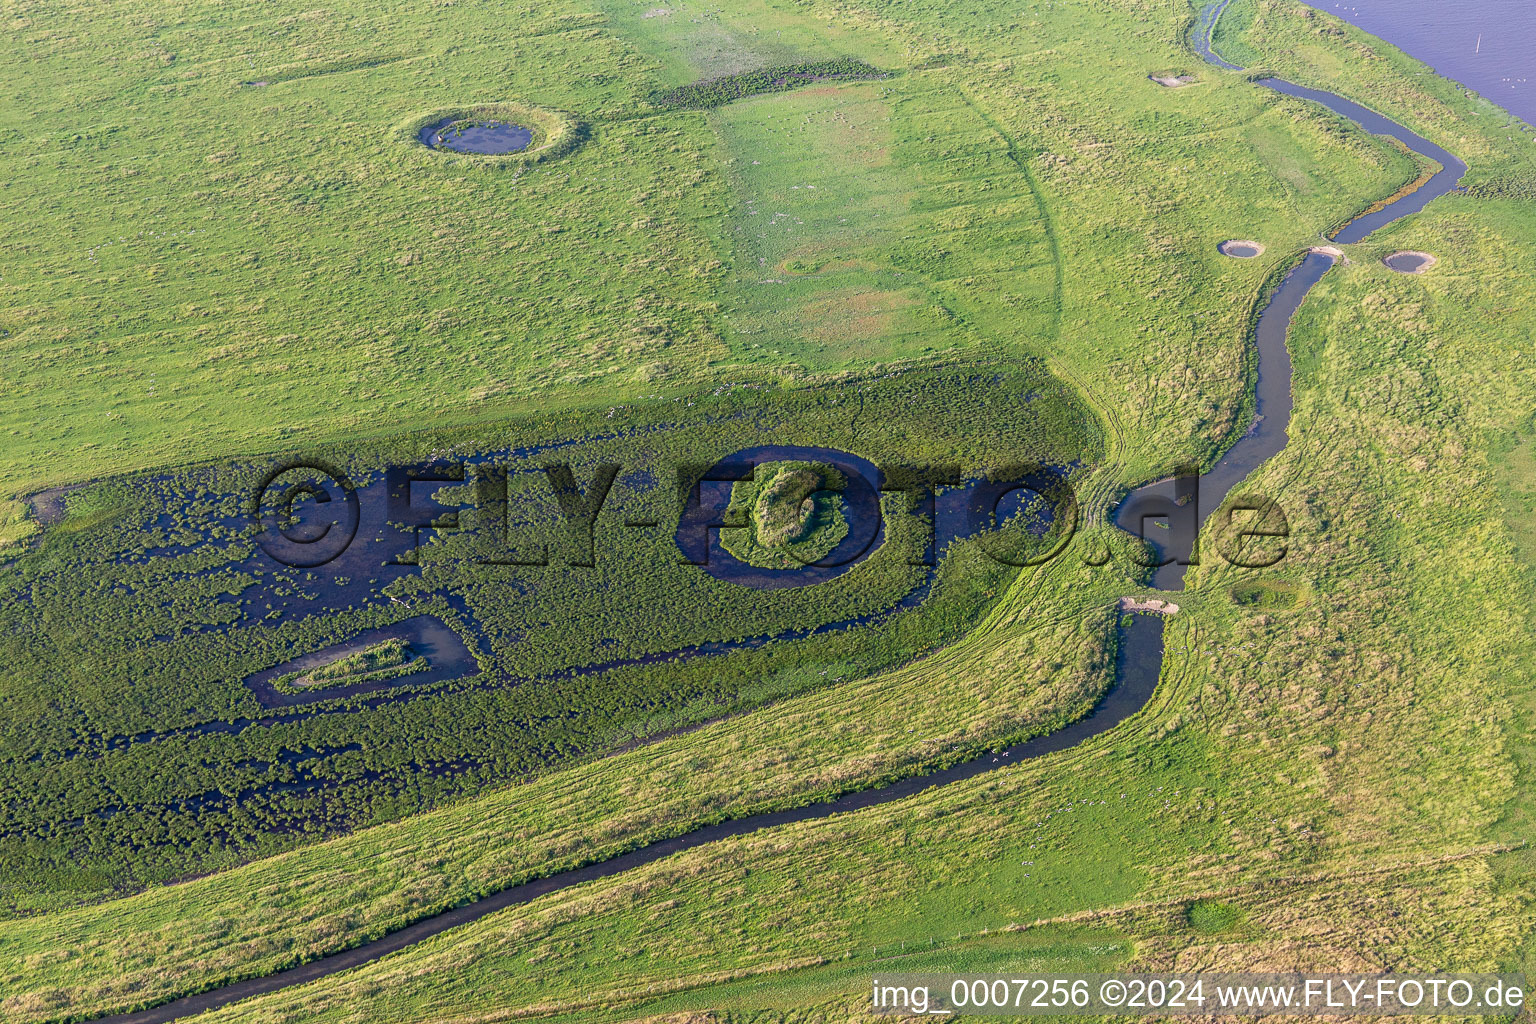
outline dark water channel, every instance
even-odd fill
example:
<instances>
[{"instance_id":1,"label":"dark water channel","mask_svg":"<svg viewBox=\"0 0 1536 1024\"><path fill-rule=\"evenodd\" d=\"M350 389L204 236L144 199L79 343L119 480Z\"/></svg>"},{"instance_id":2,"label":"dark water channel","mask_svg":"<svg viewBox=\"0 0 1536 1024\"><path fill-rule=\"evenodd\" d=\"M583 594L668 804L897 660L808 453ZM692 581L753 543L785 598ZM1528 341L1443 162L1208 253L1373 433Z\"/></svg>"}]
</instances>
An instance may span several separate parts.
<instances>
[{"instance_id":1,"label":"dark water channel","mask_svg":"<svg viewBox=\"0 0 1536 1024\"><path fill-rule=\"evenodd\" d=\"M158 1024L221 1007L240 1000L302 984L362 965L431 937L548 894L591 881L611 877L717 841L771 827L826 818L907 798L931 788L967 780L1010 764L1070 748L1117 725L1141 709L1155 690L1162 660L1135 653L1156 649L1161 637L1162 620L1153 616L1135 616L1125 629L1116 669L1117 684L1088 715L1055 732L923 775L909 777L883 787L847 793L827 801L707 825L680 836L649 844L606 860L513 886L416 922L373 941L275 974L249 979L143 1010L101 1018L102 1024Z\"/></svg>"},{"instance_id":2,"label":"dark water channel","mask_svg":"<svg viewBox=\"0 0 1536 1024\"><path fill-rule=\"evenodd\" d=\"M1116 508L1115 524L1152 542L1158 559L1168 560L1154 571L1151 584L1161 590L1180 590L1193 545L1202 525L1209 525L1211 513L1220 508L1233 489L1285 446L1291 412L1291 363L1286 343L1290 322L1308 293L1337 259L1321 247L1311 250L1287 275L1258 315L1254 335L1257 359L1253 422L1245 435L1235 442L1209 471L1194 476L1157 481L1135 490ZM1376 210L1350 220L1327 235L1327 241L1348 244L1361 242L1377 229L1421 210L1430 201L1455 190L1467 164L1437 145L1380 114L1333 93L1300 86L1271 77L1255 83L1280 93L1318 103L1375 134L1397 139L1415 153L1441 166L1428 180ZM1229 0L1220 0L1204 10L1190 37L1206 59L1227 69L1242 70L1209 52L1210 20Z\"/></svg>"}]
</instances>

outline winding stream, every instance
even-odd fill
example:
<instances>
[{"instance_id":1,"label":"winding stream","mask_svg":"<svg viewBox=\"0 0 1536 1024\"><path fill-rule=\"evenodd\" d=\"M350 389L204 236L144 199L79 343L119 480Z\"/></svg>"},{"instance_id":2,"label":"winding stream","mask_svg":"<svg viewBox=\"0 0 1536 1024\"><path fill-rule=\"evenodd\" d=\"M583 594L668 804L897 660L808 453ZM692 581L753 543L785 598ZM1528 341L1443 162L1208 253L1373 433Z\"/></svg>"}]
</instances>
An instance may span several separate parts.
<instances>
[{"instance_id":1,"label":"winding stream","mask_svg":"<svg viewBox=\"0 0 1536 1024\"><path fill-rule=\"evenodd\" d=\"M1180 591L1194 534L1188 526L1203 524L1237 486L1285 446L1292 407L1290 358L1286 342L1290 321L1310 290L1337 261L1338 257L1321 245L1308 251L1298 264L1291 269L1258 316L1255 328L1257 358L1254 419L1247 433L1233 444L1213 467L1194 480L1160 480L1132 491L1116 510L1115 525L1153 540L1154 530L1143 530L1142 516L1157 516L1173 507L1194 505L1193 515L1186 524L1171 523L1166 544L1153 543L1159 559L1171 559L1157 568L1150 583L1160 590ZM1439 164L1439 170L1412 190L1371 211L1355 217L1324 236L1325 241L1348 244L1361 242L1377 229L1422 209L1429 201L1454 191L1468 166L1451 153L1376 112L1330 92L1308 88L1276 78L1264 78L1254 84L1319 104L1376 134L1395 138L1416 154ZM1205 9L1191 38L1197 49L1208 60L1226 69L1243 70L1211 54L1208 47L1216 19L1231 0L1219 0Z\"/></svg>"},{"instance_id":2,"label":"winding stream","mask_svg":"<svg viewBox=\"0 0 1536 1024\"><path fill-rule=\"evenodd\" d=\"M1122 630L1115 685L1087 716L1050 734L940 770L787 810L763 813L701 827L683 835L649 844L607 860L510 887L416 922L370 942L270 975L248 979L139 1011L98 1018L105 1024L157 1024L336 974L512 906L589 881L608 877L726 838L784 824L814 820L902 799L932 787L962 781L1031 757L1068 749L1117 725L1142 708L1152 696L1161 671L1163 651L1161 618L1136 614ZM1285 446L1291 410L1291 365L1285 342L1290 319L1310 290L1337 260L1332 254L1313 249L1289 273L1260 314L1255 328L1258 362L1254 425L1199 482L1196 523L1218 507L1229 491ZM1467 166L1449 153L1384 117L1339 96L1270 78L1256 84L1316 102L1378 134L1390 135L1443 168L1413 191L1336 229L1330 239L1346 244L1362 240L1379 227L1421 209L1428 201L1453 190ZM1154 503L1177 499L1184 485L1161 480L1133 491L1117 510L1116 525L1129 526ZM1210 53L1210 40L1217 18L1230 0L1217 0L1202 11L1190 43L1211 63L1234 70L1242 70ZM1182 589L1184 568L1176 558L1156 570L1152 583L1163 590Z\"/></svg>"}]
</instances>

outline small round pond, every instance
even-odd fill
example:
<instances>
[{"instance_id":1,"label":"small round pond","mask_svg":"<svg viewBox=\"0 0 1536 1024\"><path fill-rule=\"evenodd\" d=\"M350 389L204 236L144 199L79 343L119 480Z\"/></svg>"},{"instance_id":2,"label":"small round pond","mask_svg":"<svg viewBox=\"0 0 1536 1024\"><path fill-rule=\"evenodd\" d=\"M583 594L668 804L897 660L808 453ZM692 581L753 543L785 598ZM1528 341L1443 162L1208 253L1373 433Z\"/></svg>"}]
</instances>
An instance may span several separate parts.
<instances>
[{"instance_id":1,"label":"small round pond","mask_svg":"<svg viewBox=\"0 0 1536 1024\"><path fill-rule=\"evenodd\" d=\"M1437 258L1431 254L1420 251L1397 251L1385 257L1383 263L1389 268L1397 272L1407 274L1417 274L1421 273L1438 262Z\"/></svg>"},{"instance_id":2,"label":"small round pond","mask_svg":"<svg viewBox=\"0 0 1536 1024\"><path fill-rule=\"evenodd\" d=\"M419 141L430 148L486 155L497 155L521 152L533 142L531 129L505 121L480 118L450 118L422 129L418 136Z\"/></svg>"},{"instance_id":3,"label":"small round pond","mask_svg":"<svg viewBox=\"0 0 1536 1024\"><path fill-rule=\"evenodd\" d=\"M1225 255L1236 258L1253 258L1262 254L1266 250L1263 245L1254 240L1226 240L1218 245L1218 250Z\"/></svg>"}]
</instances>

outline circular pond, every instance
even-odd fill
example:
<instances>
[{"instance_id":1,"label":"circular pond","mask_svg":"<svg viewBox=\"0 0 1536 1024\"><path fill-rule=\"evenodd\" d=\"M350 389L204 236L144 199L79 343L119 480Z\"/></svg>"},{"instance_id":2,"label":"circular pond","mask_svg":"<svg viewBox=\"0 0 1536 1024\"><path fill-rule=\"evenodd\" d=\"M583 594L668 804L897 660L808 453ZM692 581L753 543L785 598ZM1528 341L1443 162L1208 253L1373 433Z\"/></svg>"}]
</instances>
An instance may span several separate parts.
<instances>
[{"instance_id":1,"label":"circular pond","mask_svg":"<svg viewBox=\"0 0 1536 1024\"><path fill-rule=\"evenodd\" d=\"M418 137L420 142L430 148L486 155L497 155L521 152L531 144L533 136L531 129L505 121L480 118L451 118L422 129Z\"/></svg>"},{"instance_id":2,"label":"circular pond","mask_svg":"<svg viewBox=\"0 0 1536 1024\"><path fill-rule=\"evenodd\" d=\"M1234 240L1226 240L1218 245L1218 250L1225 255L1236 258L1253 258L1262 254L1266 250L1263 245L1255 241L1249 240Z\"/></svg>"},{"instance_id":3,"label":"circular pond","mask_svg":"<svg viewBox=\"0 0 1536 1024\"><path fill-rule=\"evenodd\" d=\"M1383 258L1383 263L1389 268L1397 272L1407 274L1416 274L1421 273L1438 262L1437 258L1431 254L1420 251L1397 251Z\"/></svg>"}]
</instances>

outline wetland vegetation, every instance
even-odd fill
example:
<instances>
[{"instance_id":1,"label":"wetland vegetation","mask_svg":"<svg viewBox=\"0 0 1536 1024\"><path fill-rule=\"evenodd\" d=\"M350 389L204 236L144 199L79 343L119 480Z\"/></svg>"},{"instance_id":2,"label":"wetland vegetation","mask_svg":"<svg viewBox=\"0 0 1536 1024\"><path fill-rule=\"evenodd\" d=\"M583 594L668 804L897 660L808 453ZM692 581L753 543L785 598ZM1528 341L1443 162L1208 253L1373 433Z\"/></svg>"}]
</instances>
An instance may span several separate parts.
<instances>
[{"instance_id":1,"label":"wetland vegetation","mask_svg":"<svg viewBox=\"0 0 1536 1024\"><path fill-rule=\"evenodd\" d=\"M721 106L746 97L786 91L813 83L848 81L884 78L887 74L861 60L846 57L833 60L803 62L728 75L672 88L658 93L654 100L659 106L686 109L704 109Z\"/></svg>"},{"instance_id":2,"label":"wetland vegetation","mask_svg":"<svg viewBox=\"0 0 1536 1024\"><path fill-rule=\"evenodd\" d=\"M295 685L313 685L335 680L361 680L385 671L409 666L427 668L425 659L415 654L404 639L391 638L369 645L361 650L320 666L295 681Z\"/></svg>"},{"instance_id":3,"label":"wetland vegetation","mask_svg":"<svg viewBox=\"0 0 1536 1024\"><path fill-rule=\"evenodd\" d=\"M848 485L845 477L833 466L790 460L758 465L753 480L734 483L727 518L741 524L721 542L723 547L741 560L758 567L788 569L817 562L829 556L849 532L841 491Z\"/></svg>"},{"instance_id":4,"label":"wetland vegetation","mask_svg":"<svg viewBox=\"0 0 1536 1024\"><path fill-rule=\"evenodd\" d=\"M47 541L7 582L5 655L77 710L8 734L9 841L0 872L72 891L81 850L94 849L92 876L128 886L206 869L424 808L495 782L520 779L630 743L905 662L959 636L984 616L1015 570L993 562L954 526L917 516L898 491L882 499L883 540L850 571L812 587L753 590L682 561L673 539L700 456L803 435L854 448L891 467L957 458L970 476L1022 456L1061 466L1094 456L1100 440L1084 409L1040 366L912 370L814 388L737 389L687 404L659 400L631 407L620 430L602 413L566 421L553 437L542 420L373 441L315 454L359 482L365 538L336 560L308 570L277 565L250 541L242 511L265 467L244 462L99 483L73 500L111 510ZM778 461L759 469L742 560L792 572L828 554L850 530L830 488L848 483L834 468ZM459 530L420 534L385 522L382 465L431 465L434 453L453 452L504 475L506 492L460 513ZM585 488L604 464L617 466L587 553L573 540L541 466L558 459ZM406 658L423 636L393 626L439 620L452 626L448 651ZM943 533L936 567L921 558L935 529ZM99 703L58 684L89 679ZM79 615L98 624L89 640L73 632ZM423 540L411 566L389 564ZM450 506L461 502L452 486L437 495ZM893 432L866 433L869 417Z\"/></svg>"}]
</instances>

